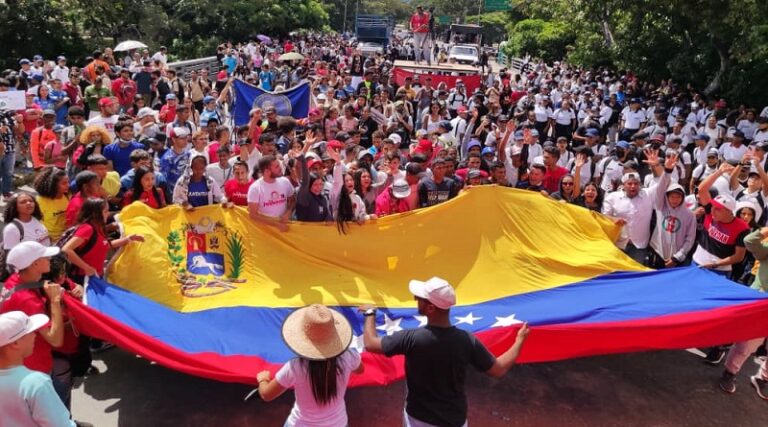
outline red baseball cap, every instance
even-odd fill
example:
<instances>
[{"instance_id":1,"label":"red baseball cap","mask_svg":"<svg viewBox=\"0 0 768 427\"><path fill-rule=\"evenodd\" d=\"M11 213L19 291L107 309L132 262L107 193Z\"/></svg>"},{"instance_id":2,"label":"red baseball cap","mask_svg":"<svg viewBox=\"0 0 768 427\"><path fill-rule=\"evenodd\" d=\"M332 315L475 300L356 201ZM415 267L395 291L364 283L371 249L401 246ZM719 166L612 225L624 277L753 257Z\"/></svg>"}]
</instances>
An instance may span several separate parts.
<instances>
[{"instance_id":1,"label":"red baseball cap","mask_svg":"<svg viewBox=\"0 0 768 427\"><path fill-rule=\"evenodd\" d=\"M312 158L307 161L307 167L308 169L312 169L315 165L320 164L322 165L323 164L322 160L314 158Z\"/></svg>"},{"instance_id":2,"label":"red baseball cap","mask_svg":"<svg viewBox=\"0 0 768 427\"><path fill-rule=\"evenodd\" d=\"M103 97L98 101L98 105L102 107L110 106L113 105L113 102L111 98L109 97Z\"/></svg>"},{"instance_id":3,"label":"red baseball cap","mask_svg":"<svg viewBox=\"0 0 768 427\"><path fill-rule=\"evenodd\" d=\"M340 150L345 149L346 145L346 144L338 140L333 140L327 141L327 146L335 149Z\"/></svg>"}]
</instances>

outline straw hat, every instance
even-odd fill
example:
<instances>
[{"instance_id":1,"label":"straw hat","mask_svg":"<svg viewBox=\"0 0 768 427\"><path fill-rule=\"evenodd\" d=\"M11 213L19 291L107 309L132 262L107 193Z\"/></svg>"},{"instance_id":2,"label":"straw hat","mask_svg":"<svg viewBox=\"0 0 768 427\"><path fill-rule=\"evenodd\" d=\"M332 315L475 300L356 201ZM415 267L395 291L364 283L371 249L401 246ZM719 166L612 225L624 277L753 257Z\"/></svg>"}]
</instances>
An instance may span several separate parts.
<instances>
[{"instance_id":1,"label":"straw hat","mask_svg":"<svg viewBox=\"0 0 768 427\"><path fill-rule=\"evenodd\" d=\"M312 360L325 360L337 356L346 350L351 343L352 335L351 325L347 319L338 312L318 303L294 311L286 318L282 327L282 336L288 347L301 357Z\"/></svg>"}]
</instances>

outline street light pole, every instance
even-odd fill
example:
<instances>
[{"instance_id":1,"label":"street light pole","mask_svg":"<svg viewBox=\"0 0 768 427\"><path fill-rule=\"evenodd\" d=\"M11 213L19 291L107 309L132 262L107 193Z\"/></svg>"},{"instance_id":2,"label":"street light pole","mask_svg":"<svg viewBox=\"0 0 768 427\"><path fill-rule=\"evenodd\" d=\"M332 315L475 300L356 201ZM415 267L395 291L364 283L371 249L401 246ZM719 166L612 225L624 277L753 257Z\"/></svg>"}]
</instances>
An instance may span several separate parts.
<instances>
[{"instance_id":1,"label":"street light pole","mask_svg":"<svg viewBox=\"0 0 768 427\"><path fill-rule=\"evenodd\" d=\"M345 0L344 9L343 31L343 33L346 33L347 31L347 12L348 0Z\"/></svg>"},{"instance_id":2,"label":"street light pole","mask_svg":"<svg viewBox=\"0 0 768 427\"><path fill-rule=\"evenodd\" d=\"M480 16L482 13L483 4L484 0L479 0L478 16L478 20L477 24L480 25L481 21L481 17Z\"/></svg>"}]
</instances>

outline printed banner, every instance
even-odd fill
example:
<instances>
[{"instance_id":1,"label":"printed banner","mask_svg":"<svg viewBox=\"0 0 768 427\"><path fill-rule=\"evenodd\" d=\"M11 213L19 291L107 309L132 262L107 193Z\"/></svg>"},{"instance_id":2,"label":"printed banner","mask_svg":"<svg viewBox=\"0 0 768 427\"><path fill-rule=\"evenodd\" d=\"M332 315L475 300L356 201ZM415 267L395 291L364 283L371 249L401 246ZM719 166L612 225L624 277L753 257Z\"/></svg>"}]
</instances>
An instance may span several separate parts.
<instances>
[{"instance_id":1,"label":"printed banner","mask_svg":"<svg viewBox=\"0 0 768 427\"><path fill-rule=\"evenodd\" d=\"M240 80L235 80L233 85L235 93L234 110L234 120L236 126L242 126L248 123L250 110L255 107L265 108L269 106L275 107L278 115L283 116L291 116L298 119L308 117L310 101L310 87L308 83L303 83L284 91L278 92L270 92L249 84Z\"/></svg>"},{"instance_id":2,"label":"printed banner","mask_svg":"<svg viewBox=\"0 0 768 427\"><path fill-rule=\"evenodd\" d=\"M404 85L406 77L410 77L419 76L419 79L423 79L426 75L432 78L432 86L435 87L441 82L445 82L447 86L451 89L455 87L457 79L461 79L465 85L467 94L470 95L481 85L481 78L479 75L467 76L456 76L431 74L418 72L418 73L400 68L394 68L394 78L397 85Z\"/></svg>"}]
</instances>

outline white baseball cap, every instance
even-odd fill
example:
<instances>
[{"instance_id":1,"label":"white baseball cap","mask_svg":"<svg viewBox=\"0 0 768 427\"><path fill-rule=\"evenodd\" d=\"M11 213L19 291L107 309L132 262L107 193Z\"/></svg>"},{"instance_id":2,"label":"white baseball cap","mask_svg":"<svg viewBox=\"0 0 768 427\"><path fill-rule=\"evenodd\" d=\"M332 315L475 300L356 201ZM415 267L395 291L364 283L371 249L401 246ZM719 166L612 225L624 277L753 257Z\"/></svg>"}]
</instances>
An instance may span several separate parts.
<instances>
[{"instance_id":1,"label":"white baseball cap","mask_svg":"<svg viewBox=\"0 0 768 427\"><path fill-rule=\"evenodd\" d=\"M393 133L388 136L388 139L392 140L396 145L399 145L402 141L402 139L400 135L395 133Z\"/></svg>"},{"instance_id":2,"label":"white baseball cap","mask_svg":"<svg viewBox=\"0 0 768 427\"><path fill-rule=\"evenodd\" d=\"M456 304L456 296L453 287L444 279L437 277L433 277L425 281L411 280L409 284L409 289L411 293L417 297L425 299L439 308L444 309L448 309Z\"/></svg>"},{"instance_id":3,"label":"white baseball cap","mask_svg":"<svg viewBox=\"0 0 768 427\"><path fill-rule=\"evenodd\" d=\"M405 179L400 178L395 180L392 185L393 194L397 199L401 199L409 197L411 193L411 190L409 185Z\"/></svg>"},{"instance_id":4,"label":"white baseball cap","mask_svg":"<svg viewBox=\"0 0 768 427\"><path fill-rule=\"evenodd\" d=\"M154 116L155 113L153 109L148 107L144 107L138 110L137 117L138 119L142 119L142 118L150 116Z\"/></svg>"},{"instance_id":5,"label":"white baseball cap","mask_svg":"<svg viewBox=\"0 0 768 427\"><path fill-rule=\"evenodd\" d=\"M50 258L60 253L60 248L55 246L47 247L35 241L26 241L14 246L7 255L6 263L11 266L17 271L23 270L27 268L36 261L41 258Z\"/></svg>"},{"instance_id":6,"label":"white baseball cap","mask_svg":"<svg viewBox=\"0 0 768 427\"><path fill-rule=\"evenodd\" d=\"M172 129L172 133L171 137L174 138L184 138L190 135L190 131L185 127L175 127Z\"/></svg>"},{"instance_id":7,"label":"white baseball cap","mask_svg":"<svg viewBox=\"0 0 768 427\"><path fill-rule=\"evenodd\" d=\"M731 196L729 195L719 195L713 199L709 202L714 206L720 208L726 209L732 212L736 210L737 201Z\"/></svg>"},{"instance_id":8,"label":"white baseball cap","mask_svg":"<svg viewBox=\"0 0 768 427\"><path fill-rule=\"evenodd\" d=\"M49 317L43 314L37 314L30 316L20 311L13 311L0 314L0 348L15 341L30 333L34 332L49 323Z\"/></svg>"}]
</instances>

